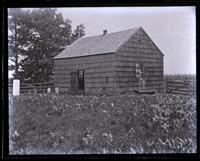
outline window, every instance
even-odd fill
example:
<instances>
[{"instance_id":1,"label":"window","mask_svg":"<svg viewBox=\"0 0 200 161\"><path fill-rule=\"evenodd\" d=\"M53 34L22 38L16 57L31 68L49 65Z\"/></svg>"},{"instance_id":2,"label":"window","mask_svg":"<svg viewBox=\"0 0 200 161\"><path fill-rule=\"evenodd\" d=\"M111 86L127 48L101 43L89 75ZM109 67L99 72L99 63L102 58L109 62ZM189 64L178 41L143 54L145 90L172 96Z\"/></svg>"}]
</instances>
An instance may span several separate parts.
<instances>
[{"instance_id":1,"label":"window","mask_svg":"<svg viewBox=\"0 0 200 161\"><path fill-rule=\"evenodd\" d=\"M142 77L143 79L144 75L144 65L141 63L136 63L136 78L141 78Z\"/></svg>"},{"instance_id":2,"label":"window","mask_svg":"<svg viewBox=\"0 0 200 161\"><path fill-rule=\"evenodd\" d=\"M141 72L141 76L143 79L144 75L144 65L142 64L140 66Z\"/></svg>"},{"instance_id":3,"label":"window","mask_svg":"<svg viewBox=\"0 0 200 161\"><path fill-rule=\"evenodd\" d=\"M140 64L138 63L136 63L136 78L140 78Z\"/></svg>"},{"instance_id":4,"label":"window","mask_svg":"<svg viewBox=\"0 0 200 161\"><path fill-rule=\"evenodd\" d=\"M78 78L83 78L84 74L83 75L84 71L82 70L78 70Z\"/></svg>"}]
</instances>

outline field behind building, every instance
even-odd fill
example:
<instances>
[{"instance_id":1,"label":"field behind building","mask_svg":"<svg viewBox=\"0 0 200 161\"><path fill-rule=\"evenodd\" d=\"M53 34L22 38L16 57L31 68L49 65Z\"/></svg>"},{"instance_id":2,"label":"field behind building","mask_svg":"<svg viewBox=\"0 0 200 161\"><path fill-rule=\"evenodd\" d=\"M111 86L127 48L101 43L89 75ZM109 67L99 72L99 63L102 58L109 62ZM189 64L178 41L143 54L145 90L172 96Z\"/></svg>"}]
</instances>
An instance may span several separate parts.
<instances>
[{"instance_id":1,"label":"field behind building","mask_svg":"<svg viewBox=\"0 0 200 161\"><path fill-rule=\"evenodd\" d=\"M77 96L67 95L45 94L26 94L14 98L10 97L9 101L10 117L10 154L51 154L98 153L188 153L196 152L196 96L187 96L168 94L146 95L127 94L111 96Z\"/></svg>"}]
</instances>

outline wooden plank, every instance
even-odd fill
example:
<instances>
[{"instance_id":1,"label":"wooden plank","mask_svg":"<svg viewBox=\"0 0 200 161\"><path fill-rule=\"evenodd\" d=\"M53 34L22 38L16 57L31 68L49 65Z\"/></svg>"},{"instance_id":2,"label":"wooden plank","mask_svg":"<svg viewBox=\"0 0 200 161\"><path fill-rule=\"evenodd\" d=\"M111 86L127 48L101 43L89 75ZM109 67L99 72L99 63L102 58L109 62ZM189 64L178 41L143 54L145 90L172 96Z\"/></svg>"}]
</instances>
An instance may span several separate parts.
<instances>
[{"instance_id":1,"label":"wooden plank","mask_svg":"<svg viewBox=\"0 0 200 161\"><path fill-rule=\"evenodd\" d=\"M54 84L52 83L21 83L20 86L35 85L45 85Z\"/></svg>"},{"instance_id":2,"label":"wooden plank","mask_svg":"<svg viewBox=\"0 0 200 161\"><path fill-rule=\"evenodd\" d=\"M154 81L158 80L164 82L163 79L163 77L158 75L157 76L153 75L155 76L145 76L145 80L148 81Z\"/></svg>"},{"instance_id":3,"label":"wooden plank","mask_svg":"<svg viewBox=\"0 0 200 161\"><path fill-rule=\"evenodd\" d=\"M169 93L183 94L187 94L189 95L193 93L194 95L194 91L193 88L192 88L190 83L189 82L179 81L171 81L167 80L166 83L166 91Z\"/></svg>"},{"instance_id":4,"label":"wooden plank","mask_svg":"<svg viewBox=\"0 0 200 161\"><path fill-rule=\"evenodd\" d=\"M173 86L175 85L171 86L168 85L167 88L173 90L178 89L176 88L181 89L185 89L185 88L190 89L194 89L196 88L180 85L182 86L178 85L180 86Z\"/></svg>"},{"instance_id":5,"label":"wooden plank","mask_svg":"<svg viewBox=\"0 0 200 161\"><path fill-rule=\"evenodd\" d=\"M149 81L151 80L146 80L146 84L152 84L150 85L157 84L162 84L164 83L160 80L153 80Z\"/></svg>"},{"instance_id":6,"label":"wooden plank","mask_svg":"<svg viewBox=\"0 0 200 161\"><path fill-rule=\"evenodd\" d=\"M94 73L85 73L85 78L89 79L94 78L99 78L104 77L102 78L108 77L112 77L116 76L116 72L98 72Z\"/></svg>"},{"instance_id":7,"label":"wooden plank","mask_svg":"<svg viewBox=\"0 0 200 161\"><path fill-rule=\"evenodd\" d=\"M172 91L169 93L176 94L187 95L191 95L193 93L184 92L176 91Z\"/></svg>"},{"instance_id":8,"label":"wooden plank","mask_svg":"<svg viewBox=\"0 0 200 161\"><path fill-rule=\"evenodd\" d=\"M141 94L155 94L156 92L156 90L142 89L140 89L135 91L138 93Z\"/></svg>"},{"instance_id":9,"label":"wooden plank","mask_svg":"<svg viewBox=\"0 0 200 161\"><path fill-rule=\"evenodd\" d=\"M69 83L57 82L56 81L55 86L60 87L69 87L71 85Z\"/></svg>"},{"instance_id":10,"label":"wooden plank","mask_svg":"<svg viewBox=\"0 0 200 161\"><path fill-rule=\"evenodd\" d=\"M64 79L62 78L54 77L54 82L59 82L57 81L62 82L69 82L70 81L70 77L68 78L65 77Z\"/></svg>"},{"instance_id":11,"label":"wooden plank","mask_svg":"<svg viewBox=\"0 0 200 161\"><path fill-rule=\"evenodd\" d=\"M154 78L158 79L156 78L162 78L163 81L163 72L159 71L150 72L146 71L145 72L144 74L143 74L145 78L149 78L149 79Z\"/></svg>"},{"instance_id":12,"label":"wooden plank","mask_svg":"<svg viewBox=\"0 0 200 161\"><path fill-rule=\"evenodd\" d=\"M85 70L85 72L90 73L103 72L111 72L115 71L116 67L114 66L115 67L111 66L106 66L108 67L94 68L90 68Z\"/></svg>"},{"instance_id":13,"label":"wooden plank","mask_svg":"<svg viewBox=\"0 0 200 161\"><path fill-rule=\"evenodd\" d=\"M29 93L42 92L47 92L47 89L39 89L35 90L37 89L33 89L27 90L29 89L22 89L21 88L20 93ZM52 90L52 92L53 92L53 91Z\"/></svg>"},{"instance_id":14,"label":"wooden plank","mask_svg":"<svg viewBox=\"0 0 200 161\"><path fill-rule=\"evenodd\" d=\"M80 57L65 59L54 60L54 64L55 66L66 65L82 64L94 63L105 62L109 62L113 60L114 56L115 55L109 54L107 55L97 55L85 57Z\"/></svg>"},{"instance_id":15,"label":"wooden plank","mask_svg":"<svg viewBox=\"0 0 200 161\"><path fill-rule=\"evenodd\" d=\"M59 88L59 90L62 89L69 89L69 86L65 86L58 84L59 85L55 86Z\"/></svg>"},{"instance_id":16,"label":"wooden plank","mask_svg":"<svg viewBox=\"0 0 200 161\"><path fill-rule=\"evenodd\" d=\"M139 84L135 84L131 83L129 84L120 82L119 85L120 88L130 87L134 88L132 87L139 87Z\"/></svg>"},{"instance_id":17,"label":"wooden plank","mask_svg":"<svg viewBox=\"0 0 200 161\"><path fill-rule=\"evenodd\" d=\"M78 64L73 63L75 64L68 64L70 65L64 64L65 65L56 66L53 68L55 71L58 70L66 70L64 69L69 70L78 70L79 68L86 69L91 69L105 67L103 68L108 67L112 67L116 66L116 62L112 61L105 61L103 62L93 62L84 64L76 63Z\"/></svg>"},{"instance_id":18,"label":"wooden plank","mask_svg":"<svg viewBox=\"0 0 200 161\"><path fill-rule=\"evenodd\" d=\"M117 77L120 77L118 78L123 77L131 77L136 78L136 74L135 70L133 71L117 71L116 73Z\"/></svg>"},{"instance_id":19,"label":"wooden plank","mask_svg":"<svg viewBox=\"0 0 200 161\"><path fill-rule=\"evenodd\" d=\"M124 51L121 50L121 51L117 53L117 56L126 56L131 57L142 58L146 57L147 58L157 59L155 58L161 59L163 58L162 55L161 55L153 50L146 49L146 48L142 50L143 51L137 49L134 47L132 48L131 48L127 50L127 49Z\"/></svg>"},{"instance_id":20,"label":"wooden plank","mask_svg":"<svg viewBox=\"0 0 200 161\"><path fill-rule=\"evenodd\" d=\"M163 76L163 72L158 71L150 72L145 71L144 74L143 73L145 79L154 79L152 78L160 79L164 80ZM117 70L116 73L117 76L134 76L135 78L136 74L136 71L134 70L132 70L128 68L125 68L127 69L123 71Z\"/></svg>"},{"instance_id":21,"label":"wooden plank","mask_svg":"<svg viewBox=\"0 0 200 161\"><path fill-rule=\"evenodd\" d=\"M89 72L89 74L86 70L85 74L85 78L92 78L99 77L97 78L102 77L111 77L116 76L116 72L115 71L111 71L99 72ZM62 74L58 73L60 74L55 74L54 77L56 79L69 79L70 77L69 73L65 75L63 74Z\"/></svg>"},{"instance_id":22,"label":"wooden plank","mask_svg":"<svg viewBox=\"0 0 200 161\"><path fill-rule=\"evenodd\" d=\"M54 88L54 86L36 86L32 87L20 87L20 91L21 90L31 89L29 90L34 89L36 90L41 89Z\"/></svg>"},{"instance_id":23,"label":"wooden plank","mask_svg":"<svg viewBox=\"0 0 200 161\"><path fill-rule=\"evenodd\" d=\"M167 84L175 84L175 85L179 84L183 85L184 84L188 84L189 86L188 82L178 81L167 81Z\"/></svg>"},{"instance_id":24,"label":"wooden plank","mask_svg":"<svg viewBox=\"0 0 200 161\"><path fill-rule=\"evenodd\" d=\"M87 78L84 80L88 83L93 82L103 82L101 83L108 82L115 82L116 80L116 78L114 77L106 77L108 78L104 77L99 77L101 78L91 79Z\"/></svg>"},{"instance_id":25,"label":"wooden plank","mask_svg":"<svg viewBox=\"0 0 200 161\"><path fill-rule=\"evenodd\" d=\"M74 61L75 62L80 60L80 59L84 61L87 60L102 59L114 57L113 56L112 52L111 54L104 54L92 55L85 57L77 57L65 59L53 59L57 62L63 61L64 62L70 60L70 61Z\"/></svg>"},{"instance_id":26,"label":"wooden plank","mask_svg":"<svg viewBox=\"0 0 200 161\"><path fill-rule=\"evenodd\" d=\"M118 76L117 80L120 81L140 81L134 76Z\"/></svg>"},{"instance_id":27,"label":"wooden plank","mask_svg":"<svg viewBox=\"0 0 200 161\"><path fill-rule=\"evenodd\" d=\"M170 90L194 90L194 88L184 87L180 87L178 88L180 89L176 89L179 87L176 86L168 86L167 89Z\"/></svg>"},{"instance_id":28,"label":"wooden plank","mask_svg":"<svg viewBox=\"0 0 200 161\"><path fill-rule=\"evenodd\" d=\"M116 79L120 81L121 79L123 81L129 79L127 80L135 81L139 81L136 77L132 76L118 76L118 79ZM152 77L151 79L147 79L146 77L146 82L148 83L152 83L159 82L163 84L163 82L162 77L157 77L159 78Z\"/></svg>"},{"instance_id":29,"label":"wooden plank","mask_svg":"<svg viewBox=\"0 0 200 161\"><path fill-rule=\"evenodd\" d=\"M113 71L117 68L114 66L107 65L109 66L96 67L96 66L93 68L87 68L89 67L85 68L80 68L82 69L86 70L84 71L88 73L99 72L109 71ZM70 71L74 71L77 69L71 69L65 68L67 69L54 69L54 75L56 74L60 74L67 73L65 74L72 72Z\"/></svg>"},{"instance_id":30,"label":"wooden plank","mask_svg":"<svg viewBox=\"0 0 200 161\"><path fill-rule=\"evenodd\" d=\"M131 69L131 71L134 71L135 69L135 65L129 66L130 65L125 65L125 63L123 64L117 64L116 67L117 67L117 71L123 71L123 69L126 70L127 69ZM163 68L161 67L156 66L158 67L154 66L156 67L151 66L153 67L144 67L145 73L146 71L151 72L158 71L163 72Z\"/></svg>"},{"instance_id":31,"label":"wooden plank","mask_svg":"<svg viewBox=\"0 0 200 161\"><path fill-rule=\"evenodd\" d=\"M142 62L149 63L147 62L156 63L162 63L163 61L163 60L158 58L154 58L140 57L126 56L118 56L117 61L118 59L118 62L122 61L133 62Z\"/></svg>"},{"instance_id":32,"label":"wooden plank","mask_svg":"<svg viewBox=\"0 0 200 161\"><path fill-rule=\"evenodd\" d=\"M100 62L102 61L95 62L95 61L84 63L80 61L80 62L68 64L67 63L65 64L60 64L59 66L55 66L54 69L63 69L68 68L70 69L82 67L83 68L93 68L97 67L102 66L102 62L104 66L105 65L109 65L112 66L114 61L105 60L105 61Z\"/></svg>"},{"instance_id":33,"label":"wooden plank","mask_svg":"<svg viewBox=\"0 0 200 161\"><path fill-rule=\"evenodd\" d=\"M190 89L180 89L176 90L166 89L169 91L173 91L171 92L175 91L189 93L193 93L194 91Z\"/></svg>"},{"instance_id":34,"label":"wooden plank","mask_svg":"<svg viewBox=\"0 0 200 161\"><path fill-rule=\"evenodd\" d=\"M118 72L134 72L135 74L135 68L125 67L122 68L122 67L119 68L118 66L116 70Z\"/></svg>"}]
</instances>

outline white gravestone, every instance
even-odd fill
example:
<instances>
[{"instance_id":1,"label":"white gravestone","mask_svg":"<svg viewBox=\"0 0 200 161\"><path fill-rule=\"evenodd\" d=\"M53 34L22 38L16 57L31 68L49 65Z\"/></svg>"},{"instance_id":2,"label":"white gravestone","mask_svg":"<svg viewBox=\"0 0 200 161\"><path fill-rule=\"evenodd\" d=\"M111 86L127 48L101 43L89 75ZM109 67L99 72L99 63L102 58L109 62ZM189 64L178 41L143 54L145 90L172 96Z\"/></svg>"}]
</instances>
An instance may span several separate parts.
<instances>
[{"instance_id":1,"label":"white gravestone","mask_svg":"<svg viewBox=\"0 0 200 161\"><path fill-rule=\"evenodd\" d=\"M58 95L59 91L58 87L55 87L55 93L57 93Z\"/></svg>"},{"instance_id":2,"label":"white gravestone","mask_svg":"<svg viewBox=\"0 0 200 161\"><path fill-rule=\"evenodd\" d=\"M51 88L47 88L47 93L51 93Z\"/></svg>"},{"instance_id":3,"label":"white gravestone","mask_svg":"<svg viewBox=\"0 0 200 161\"><path fill-rule=\"evenodd\" d=\"M18 79L14 79L13 82L13 96L19 96L20 92L20 80Z\"/></svg>"}]
</instances>

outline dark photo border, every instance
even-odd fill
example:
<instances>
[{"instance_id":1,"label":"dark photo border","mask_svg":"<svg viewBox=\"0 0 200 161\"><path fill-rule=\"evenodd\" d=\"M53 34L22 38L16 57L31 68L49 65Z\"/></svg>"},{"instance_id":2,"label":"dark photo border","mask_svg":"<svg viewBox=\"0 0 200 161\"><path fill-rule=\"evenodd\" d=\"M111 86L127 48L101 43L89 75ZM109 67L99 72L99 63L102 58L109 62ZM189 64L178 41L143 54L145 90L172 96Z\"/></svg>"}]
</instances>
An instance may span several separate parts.
<instances>
[{"instance_id":1,"label":"dark photo border","mask_svg":"<svg viewBox=\"0 0 200 161\"><path fill-rule=\"evenodd\" d=\"M1 23L1 38L2 72L2 88L1 123L2 130L1 135L1 149L0 147L2 153L1 158L4 159L182 159L200 159L199 140L200 136L199 127L199 121L200 113L199 104L200 96L198 95L199 91L199 87L197 82L197 144L197 153L191 154L87 154L53 155L9 155L9 134L8 121L9 117L8 112L8 41L7 10L9 8L25 8L60 7L127 7L135 7L139 6L143 7L154 6L160 7L161 6L196 6L196 67L196 81L200 82L198 70L199 63L199 38L200 32L199 34L200 4L200 0L164 0L160 1L152 0L138 0L134 1L122 0L3 0L0 11Z\"/></svg>"}]
</instances>

